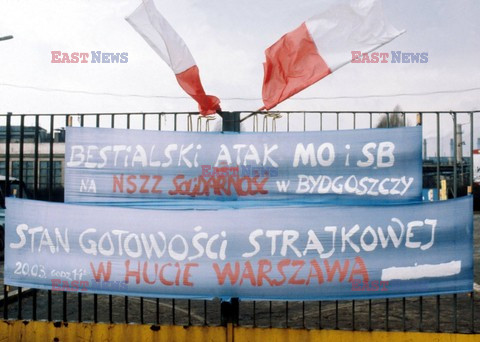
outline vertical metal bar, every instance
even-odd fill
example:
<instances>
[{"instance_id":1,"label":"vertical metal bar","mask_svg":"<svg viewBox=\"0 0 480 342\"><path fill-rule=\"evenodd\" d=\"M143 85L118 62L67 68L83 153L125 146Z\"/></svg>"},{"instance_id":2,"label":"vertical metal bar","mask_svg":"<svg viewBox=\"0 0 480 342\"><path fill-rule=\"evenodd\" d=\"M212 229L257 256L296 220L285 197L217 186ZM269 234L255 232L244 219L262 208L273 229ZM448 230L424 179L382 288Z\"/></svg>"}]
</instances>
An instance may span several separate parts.
<instances>
[{"instance_id":1,"label":"vertical metal bar","mask_svg":"<svg viewBox=\"0 0 480 342\"><path fill-rule=\"evenodd\" d=\"M436 144L437 142L437 147L436 145L437 151L436 171L436 176L437 190L440 191L440 143L440 113L437 112L436 114L437 124L437 136L436 134L437 139Z\"/></svg>"},{"instance_id":2,"label":"vertical metal bar","mask_svg":"<svg viewBox=\"0 0 480 342\"><path fill-rule=\"evenodd\" d=\"M37 320L37 289L32 289L33 294L32 297L32 320Z\"/></svg>"},{"instance_id":3,"label":"vertical metal bar","mask_svg":"<svg viewBox=\"0 0 480 342\"><path fill-rule=\"evenodd\" d=\"M457 293L453 294L453 327L454 333L456 333L458 332L457 319Z\"/></svg>"},{"instance_id":4,"label":"vertical metal bar","mask_svg":"<svg viewBox=\"0 0 480 342\"><path fill-rule=\"evenodd\" d=\"M22 319L22 287L18 287L17 294L17 307L18 305L17 319L20 320Z\"/></svg>"},{"instance_id":5,"label":"vertical metal bar","mask_svg":"<svg viewBox=\"0 0 480 342\"><path fill-rule=\"evenodd\" d=\"M336 129L338 132L339 128L339 114L337 111L336 116Z\"/></svg>"},{"instance_id":6,"label":"vertical metal bar","mask_svg":"<svg viewBox=\"0 0 480 342\"><path fill-rule=\"evenodd\" d=\"M97 128L100 127L100 114L96 114L96 126Z\"/></svg>"},{"instance_id":7,"label":"vertical metal bar","mask_svg":"<svg viewBox=\"0 0 480 342\"><path fill-rule=\"evenodd\" d=\"M302 326L305 330L305 301L302 301Z\"/></svg>"},{"instance_id":8,"label":"vertical metal bar","mask_svg":"<svg viewBox=\"0 0 480 342\"><path fill-rule=\"evenodd\" d=\"M174 326L176 321L175 314L175 299L172 299L172 323Z\"/></svg>"},{"instance_id":9,"label":"vertical metal bar","mask_svg":"<svg viewBox=\"0 0 480 342\"><path fill-rule=\"evenodd\" d=\"M290 130L290 112L287 112L287 132L291 131Z\"/></svg>"},{"instance_id":10,"label":"vertical metal bar","mask_svg":"<svg viewBox=\"0 0 480 342\"><path fill-rule=\"evenodd\" d=\"M290 327L289 326L289 308L288 301L284 302L286 303L286 309L285 307L286 317L286 328Z\"/></svg>"},{"instance_id":11,"label":"vertical metal bar","mask_svg":"<svg viewBox=\"0 0 480 342\"><path fill-rule=\"evenodd\" d=\"M352 326L352 330L355 330L355 300L352 300L352 323L351 321Z\"/></svg>"},{"instance_id":12,"label":"vertical metal bar","mask_svg":"<svg viewBox=\"0 0 480 342\"><path fill-rule=\"evenodd\" d=\"M373 122L373 115L370 111L369 115L370 117L370 123L369 121L370 128L372 128Z\"/></svg>"},{"instance_id":13,"label":"vertical metal bar","mask_svg":"<svg viewBox=\"0 0 480 342\"><path fill-rule=\"evenodd\" d=\"M80 291L77 295L77 308L78 322L82 322L82 294Z\"/></svg>"},{"instance_id":14,"label":"vertical metal bar","mask_svg":"<svg viewBox=\"0 0 480 342\"><path fill-rule=\"evenodd\" d=\"M355 131L356 127L356 114L354 111L353 116L353 128Z\"/></svg>"},{"instance_id":15,"label":"vertical metal bar","mask_svg":"<svg viewBox=\"0 0 480 342\"><path fill-rule=\"evenodd\" d=\"M84 127L84 114L81 114L80 117L80 126L83 127Z\"/></svg>"},{"instance_id":16,"label":"vertical metal bar","mask_svg":"<svg viewBox=\"0 0 480 342\"><path fill-rule=\"evenodd\" d=\"M23 184L25 183L24 180L24 115L21 116L20 131L20 143L19 150L20 148L19 155L19 178L20 182L19 187L19 192L18 197L22 198L23 197L23 193L25 190Z\"/></svg>"},{"instance_id":17,"label":"vertical metal bar","mask_svg":"<svg viewBox=\"0 0 480 342\"><path fill-rule=\"evenodd\" d=\"M97 323L98 321L98 295L96 294L94 294L93 301L94 320L94 323Z\"/></svg>"},{"instance_id":18,"label":"vertical metal bar","mask_svg":"<svg viewBox=\"0 0 480 342\"><path fill-rule=\"evenodd\" d=\"M253 326L256 327L256 301L253 301Z\"/></svg>"},{"instance_id":19,"label":"vertical metal bar","mask_svg":"<svg viewBox=\"0 0 480 342\"><path fill-rule=\"evenodd\" d=\"M318 324L318 329L322 329L322 303L323 302L319 301L318 310L319 321Z\"/></svg>"},{"instance_id":20,"label":"vertical metal bar","mask_svg":"<svg viewBox=\"0 0 480 342\"><path fill-rule=\"evenodd\" d=\"M10 111L7 115L6 139L6 143L5 164L5 197L11 196L10 195L10 154L11 132L11 118L12 114Z\"/></svg>"},{"instance_id":21,"label":"vertical metal bar","mask_svg":"<svg viewBox=\"0 0 480 342\"><path fill-rule=\"evenodd\" d=\"M115 114L111 114L111 128L115 128Z\"/></svg>"},{"instance_id":22,"label":"vertical metal bar","mask_svg":"<svg viewBox=\"0 0 480 342\"><path fill-rule=\"evenodd\" d=\"M339 321L338 312L339 304L337 299L335 302L335 330L338 330L339 326L338 323Z\"/></svg>"},{"instance_id":23,"label":"vertical metal bar","mask_svg":"<svg viewBox=\"0 0 480 342\"><path fill-rule=\"evenodd\" d=\"M306 114L307 113L303 112L303 130L305 133L306 129Z\"/></svg>"},{"instance_id":24,"label":"vertical metal bar","mask_svg":"<svg viewBox=\"0 0 480 342\"><path fill-rule=\"evenodd\" d=\"M47 303L47 319L48 321L52 321L52 290L48 290Z\"/></svg>"},{"instance_id":25,"label":"vertical metal bar","mask_svg":"<svg viewBox=\"0 0 480 342\"><path fill-rule=\"evenodd\" d=\"M50 129L49 150L49 154L48 185L48 200L51 201L53 196L53 162L54 130L54 116L50 114Z\"/></svg>"},{"instance_id":26,"label":"vertical metal bar","mask_svg":"<svg viewBox=\"0 0 480 342\"><path fill-rule=\"evenodd\" d=\"M470 168L469 173L470 175L469 180L469 184L473 192L473 182L474 176L473 178L474 168L473 162L474 136L474 124L473 120L474 120L473 112L471 112L470 115Z\"/></svg>"},{"instance_id":27,"label":"vertical metal bar","mask_svg":"<svg viewBox=\"0 0 480 342\"><path fill-rule=\"evenodd\" d=\"M128 296L125 296L124 299L124 317L125 323L129 323L128 315L128 311L129 303Z\"/></svg>"},{"instance_id":28,"label":"vertical metal bar","mask_svg":"<svg viewBox=\"0 0 480 342\"><path fill-rule=\"evenodd\" d=\"M272 301L269 301L269 327L272 328Z\"/></svg>"},{"instance_id":29,"label":"vertical metal bar","mask_svg":"<svg viewBox=\"0 0 480 342\"><path fill-rule=\"evenodd\" d=\"M369 299L368 316L368 331L372 331L372 301L373 300Z\"/></svg>"},{"instance_id":30,"label":"vertical metal bar","mask_svg":"<svg viewBox=\"0 0 480 342\"><path fill-rule=\"evenodd\" d=\"M421 331L422 331L423 327L423 298L421 295L419 298L419 325L418 330Z\"/></svg>"},{"instance_id":31,"label":"vertical metal bar","mask_svg":"<svg viewBox=\"0 0 480 342\"><path fill-rule=\"evenodd\" d=\"M470 300L471 306L471 332L474 333L475 333L475 303L474 292L473 290L470 294L471 302Z\"/></svg>"},{"instance_id":32,"label":"vertical metal bar","mask_svg":"<svg viewBox=\"0 0 480 342\"><path fill-rule=\"evenodd\" d=\"M127 129L130 129L130 114L127 114Z\"/></svg>"},{"instance_id":33,"label":"vertical metal bar","mask_svg":"<svg viewBox=\"0 0 480 342\"><path fill-rule=\"evenodd\" d=\"M206 327L207 323L207 302L208 301L204 300L204 324Z\"/></svg>"},{"instance_id":34,"label":"vertical metal bar","mask_svg":"<svg viewBox=\"0 0 480 342\"><path fill-rule=\"evenodd\" d=\"M440 297L438 294L436 297L436 332L440 332Z\"/></svg>"},{"instance_id":35,"label":"vertical metal bar","mask_svg":"<svg viewBox=\"0 0 480 342\"><path fill-rule=\"evenodd\" d=\"M62 318L63 322L67 322L67 292L63 291L65 292L62 292Z\"/></svg>"},{"instance_id":36,"label":"vertical metal bar","mask_svg":"<svg viewBox=\"0 0 480 342\"><path fill-rule=\"evenodd\" d=\"M34 199L37 199L38 194L39 164L39 115L35 115L35 125L34 146L34 186L33 193Z\"/></svg>"},{"instance_id":37,"label":"vertical metal bar","mask_svg":"<svg viewBox=\"0 0 480 342\"><path fill-rule=\"evenodd\" d=\"M320 113L320 131L324 130L323 129L323 113Z\"/></svg>"},{"instance_id":38,"label":"vertical metal bar","mask_svg":"<svg viewBox=\"0 0 480 342\"><path fill-rule=\"evenodd\" d=\"M386 318L385 319L385 330L388 331L389 331L389 298L386 298L385 307L385 314Z\"/></svg>"},{"instance_id":39,"label":"vertical metal bar","mask_svg":"<svg viewBox=\"0 0 480 342\"><path fill-rule=\"evenodd\" d=\"M6 321L8 318L8 294L9 286L5 285L3 285L3 317Z\"/></svg>"},{"instance_id":40,"label":"vertical metal bar","mask_svg":"<svg viewBox=\"0 0 480 342\"><path fill-rule=\"evenodd\" d=\"M193 325L191 323L191 300L189 299L187 303L188 303L188 326L189 326Z\"/></svg>"},{"instance_id":41,"label":"vertical metal bar","mask_svg":"<svg viewBox=\"0 0 480 342\"><path fill-rule=\"evenodd\" d=\"M144 324L144 298L142 297L140 297L140 320L141 324Z\"/></svg>"},{"instance_id":42,"label":"vertical metal bar","mask_svg":"<svg viewBox=\"0 0 480 342\"><path fill-rule=\"evenodd\" d=\"M175 113L174 116L174 131L177 131L177 113Z\"/></svg>"},{"instance_id":43,"label":"vertical metal bar","mask_svg":"<svg viewBox=\"0 0 480 342\"><path fill-rule=\"evenodd\" d=\"M146 118L146 114L142 114L142 129L145 130L146 126L145 122Z\"/></svg>"},{"instance_id":44,"label":"vertical metal bar","mask_svg":"<svg viewBox=\"0 0 480 342\"><path fill-rule=\"evenodd\" d=\"M402 299L402 319L403 331L406 331L406 299L404 296Z\"/></svg>"},{"instance_id":45,"label":"vertical metal bar","mask_svg":"<svg viewBox=\"0 0 480 342\"><path fill-rule=\"evenodd\" d=\"M158 130L161 131L162 129L162 125L161 121L162 115L160 112L158 115Z\"/></svg>"},{"instance_id":46,"label":"vertical metal bar","mask_svg":"<svg viewBox=\"0 0 480 342\"><path fill-rule=\"evenodd\" d=\"M111 295L109 295L108 306L109 304L109 322L112 323L113 323L113 296Z\"/></svg>"},{"instance_id":47,"label":"vertical metal bar","mask_svg":"<svg viewBox=\"0 0 480 342\"><path fill-rule=\"evenodd\" d=\"M156 298L156 324L159 325L160 323L160 311L159 298Z\"/></svg>"},{"instance_id":48,"label":"vertical metal bar","mask_svg":"<svg viewBox=\"0 0 480 342\"><path fill-rule=\"evenodd\" d=\"M238 325L239 323L239 314L240 310L239 299L238 297L233 297L231 300L232 313L231 315L232 319L232 323Z\"/></svg>"},{"instance_id":49,"label":"vertical metal bar","mask_svg":"<svg viewBox=\"0 0 480 342\"><path fill-rule=\"evenodd\" d=\"M454 175L453 186L453 195L455 199L457 196L457 183L458 181L457 176L458 178L457 171L457 148L458 144L457 137L457 117L456 113L451 113L453 116L454 136L454 143L453 170Z\"/></svg>"},{"instance_id":50,"label":"vertical metal bar","mask_svg":"<svg viewBox=\"0 0 480 342\"><path fill-rule=\"evenodd\" d=\"M387 128L390 128L390 113L387 112L386 115L387 124Z\"/></svg>"}]
</instances>

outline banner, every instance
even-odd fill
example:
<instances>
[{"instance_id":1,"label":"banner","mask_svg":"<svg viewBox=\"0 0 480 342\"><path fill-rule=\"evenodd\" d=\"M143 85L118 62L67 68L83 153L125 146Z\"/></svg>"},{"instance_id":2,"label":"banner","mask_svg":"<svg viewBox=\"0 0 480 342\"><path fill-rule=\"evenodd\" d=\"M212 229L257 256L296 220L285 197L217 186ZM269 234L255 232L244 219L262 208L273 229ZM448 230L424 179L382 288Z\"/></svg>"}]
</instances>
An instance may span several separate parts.
<instances>
[{"instance_id":1,"label":"banner","mask_svg":"<svg viewBox=\"0 0 480 342\"><path fill-rule=\"evenodd\" d=\"M325 300L375 298L453 293L473 291L473 234L472 197L464 197L454 200L393 206L358 206L284 207L208 210L154 210L62 204L7 198L5 281L8 285L56 290L143 296L201 299L238 297L242 299L289 300Z\"/></svg>"},{"instance_id":2,"label":"banner","mask_svg":"<svg viewBox=\"0 0 480 342\"><path fill-rule=\"evenodd\" d=\"M289 205L312 203L332 203L355 204L360 200L364 203L396 203L421 200L422 186L421 141L421 126L404 128L282 133L212 133L170 132L94 128L67 128L65 167L65 202L134 206L140 207L157 206L181 208L269 206L288 201Z\"/></svg>"}]
</instances>

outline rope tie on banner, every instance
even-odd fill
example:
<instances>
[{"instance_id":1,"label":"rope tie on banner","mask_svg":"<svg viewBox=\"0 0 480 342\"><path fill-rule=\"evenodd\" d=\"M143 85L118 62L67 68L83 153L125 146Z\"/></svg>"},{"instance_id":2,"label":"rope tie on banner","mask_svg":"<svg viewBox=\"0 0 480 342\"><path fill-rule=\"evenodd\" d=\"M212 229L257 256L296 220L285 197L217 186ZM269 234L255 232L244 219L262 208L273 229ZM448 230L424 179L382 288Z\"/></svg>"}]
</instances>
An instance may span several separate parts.
<instances>
[{"instance_id":1,"label":"rope tie on banner","mask_svg":"<svg viewBox=\"0 0 480 342\"><path fill-rule=\"evenodd\" d=\"M265 113L261 113L264 115L263 126L263 131L266 132L268 131L268 118L272 118L272 132L276 132L276 120L282 117L283 116L279 113L272 113L269 112Z\"/></svg>"},{"instance_id":2,"label":"rope tie on banner","mask_svg":"<svg viewBox=\"0 0 480 342\"><path fill-rule=\"evenodd\" d=\"M197 131L202 131L202 121L205 121L205 131L208 132L210 131L210 122L217 119L217 116L215 115L207 115L209 116L198 115L197 120Z\"/></svg>"}]
</instances>

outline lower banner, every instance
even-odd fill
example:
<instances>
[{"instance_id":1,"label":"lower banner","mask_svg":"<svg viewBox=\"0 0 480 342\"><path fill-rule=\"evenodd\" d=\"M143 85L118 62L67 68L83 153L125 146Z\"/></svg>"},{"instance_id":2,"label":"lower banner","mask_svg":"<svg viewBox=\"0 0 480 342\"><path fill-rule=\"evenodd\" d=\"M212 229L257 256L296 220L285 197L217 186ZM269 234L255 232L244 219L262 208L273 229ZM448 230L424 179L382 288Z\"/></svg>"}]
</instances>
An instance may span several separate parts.
<instances>
[{"instance_id":1,"label":"lower banner","mask_svg":"<svg viewBox=\"0 0 480 342\"><path fill-rule=\"evenodd\" d=\"M217 297L224 299L307 300L359 299L453 293L473 291L473 230L472 197L464 197L455 200L394 206L349 206L295 207L229 210L150 210L109 207L91 207L7 198L6 230L5 283L10 285L53 290L140 296L209 299Z\"/></svg>"}]
</instances>

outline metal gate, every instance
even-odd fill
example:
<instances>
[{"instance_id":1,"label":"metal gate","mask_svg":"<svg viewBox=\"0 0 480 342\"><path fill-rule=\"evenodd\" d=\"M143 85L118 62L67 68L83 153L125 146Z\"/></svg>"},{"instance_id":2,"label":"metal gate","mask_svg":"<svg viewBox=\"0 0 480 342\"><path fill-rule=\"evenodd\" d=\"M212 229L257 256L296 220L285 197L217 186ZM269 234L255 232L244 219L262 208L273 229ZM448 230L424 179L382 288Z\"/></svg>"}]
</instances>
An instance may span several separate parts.
<instances>
[{"instance_id":1,"label":"metal gate","mask_svg":"<svg viewBox=\"0 0 480 342\"><path fill-rule=\"evenodd\" d=\"M366 128L423 125L423 185L438 196L452 198L473 193L476 197L476 205L480 203L479 180L475 180L474 151L480 148L480 112L290 112L246 112L222 113L223 120L219 116L203 118L196 113L96 113L74 114L0 114L0 174L2 206L5 196L11 196L63 202L63 179L65 126L106 127L149 130L192 131L234 130L263 132L272 131L306 131L359 129ZM227 302L174 299L155 299L125 296L98 295L19 288L3 285L3 294L0 299L4 319L43 320L58 322L92 322L153 324L152 328L162 325L201 326L226 326L229 322L241 327L258 327L357 330L413 331L476 333L480 327L479 313L480 303L474 292L432 296L391 299L301 302L293 301L237 301ZM480 217L475 215L475 239L479 239ZM480 277L476 269L475 280ZM3 284L3 263L1 279Z\"/></svg>"}]
</instances>

